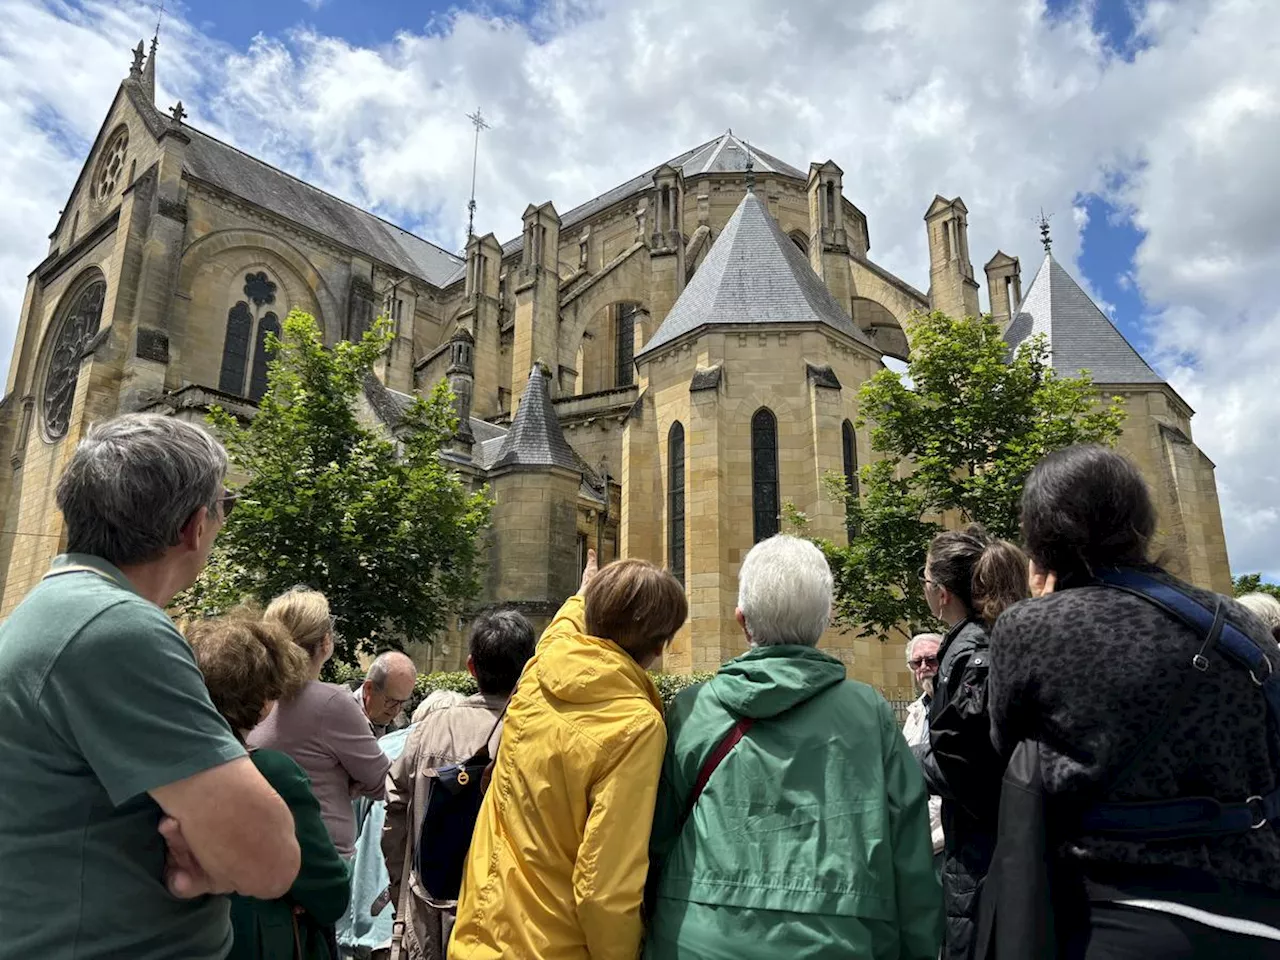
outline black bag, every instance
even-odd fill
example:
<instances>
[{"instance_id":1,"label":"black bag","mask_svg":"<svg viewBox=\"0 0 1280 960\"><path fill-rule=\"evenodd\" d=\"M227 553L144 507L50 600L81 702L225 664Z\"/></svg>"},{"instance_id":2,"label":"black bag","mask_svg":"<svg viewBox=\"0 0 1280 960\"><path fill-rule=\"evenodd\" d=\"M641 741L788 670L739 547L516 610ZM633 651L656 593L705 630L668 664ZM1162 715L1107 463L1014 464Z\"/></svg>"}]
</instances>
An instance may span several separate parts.
<instances>
[{"instance_id":1,"label":"black bag","mask_svg":"<svg viewBox=\"0 0 1280 960\"><path fill-rule=\"evenodd\" d=\"M991 866L984 883L980 899L975 957L980 960L1051 960L1058 954L1055 927L1055 858L1042 781L1038 742L1024 739L1014 751L1003 778L1000 795L998 837Z\"/></svg>"},{"instance_id":2,"label":"black bag","mask_svg":"<svg viewBox=\"0 0 1280 960\"><path fill-rule=\"evenodd\" d=\"M462 763L440 768L434 776L415 851L414 870L426 892L436 901L453 901L458 898L465 860L478 817L488 779L486 772L491 765L489 743L506 713L504 709L478 751Z\"/></svg>"}]
</instances>

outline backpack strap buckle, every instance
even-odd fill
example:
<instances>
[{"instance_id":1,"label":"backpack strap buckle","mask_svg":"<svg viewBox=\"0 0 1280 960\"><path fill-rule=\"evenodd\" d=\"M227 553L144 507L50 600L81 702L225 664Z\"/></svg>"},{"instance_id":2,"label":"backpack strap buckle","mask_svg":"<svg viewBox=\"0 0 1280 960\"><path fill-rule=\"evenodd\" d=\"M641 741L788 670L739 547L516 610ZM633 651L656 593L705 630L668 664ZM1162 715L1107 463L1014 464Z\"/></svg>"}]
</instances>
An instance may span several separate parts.
<instances>
[{"instance_id":1,"label":"backpack strap buckle","mask_svg":"<svg viewBox=\"0 0 1280 960\"><path fill-rule=\"evenodd\" d=\"M1267 825L1269 821L1267 816L1263 798L1257 794L1246 799L1245 804L1253 818L1254 822L1250 825L1250 830L1257 830Z\"/></svg>"}]
</instances>

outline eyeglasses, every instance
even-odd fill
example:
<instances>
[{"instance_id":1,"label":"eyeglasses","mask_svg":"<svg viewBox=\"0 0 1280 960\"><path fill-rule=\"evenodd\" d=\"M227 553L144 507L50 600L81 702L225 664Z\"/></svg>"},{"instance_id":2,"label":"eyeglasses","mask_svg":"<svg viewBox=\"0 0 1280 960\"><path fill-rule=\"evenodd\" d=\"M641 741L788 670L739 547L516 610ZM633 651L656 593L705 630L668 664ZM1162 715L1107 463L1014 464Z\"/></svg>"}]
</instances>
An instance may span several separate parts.
<instances>
[{"instance_id":1,"label":"eyeglasses","mask_svg":"<svg viewBox=\"0 0 1280 960\"><path fill-rule=\"evenodd\" d=\"M397 710L404 706L411 698L405 698L401 699L389 697L384 692L382 695L389 709L395 709Z\"/></svg>"},{"instance_id":2,"label":"eyeglasses","mask_svg":"<svg viewBox=\"0 0 1280 960\"><path fill-rule=\"evenodd\" d=\"M221 511L222 520L225 522L238 502L239 494L228 490L224 489L223 494L218 501Z\"/></svg>"},{"instance_id":3,"label":"eyeglasses","mask_svg":"<svg viewBox=\"0 0 1280 960\"><path fill-rule=\"evenodd\" d=\"M916 576L921 583L927 584L931 584L935 582L927 577L927 566L923 566L918 569Z\"/></svg>"},{"instance_id":4,"label":"eyeglasses","mask_svg":"<svg viewBox=\"0 0 1280 960\"><path fill-rule=\"evenodd\" d=\"M919 657L908 660L908 665L910 669L915 670L919 669L923 666L936 667L939 662L939 658L935 655L933 656Z\"/></svg>"}]
</instances>

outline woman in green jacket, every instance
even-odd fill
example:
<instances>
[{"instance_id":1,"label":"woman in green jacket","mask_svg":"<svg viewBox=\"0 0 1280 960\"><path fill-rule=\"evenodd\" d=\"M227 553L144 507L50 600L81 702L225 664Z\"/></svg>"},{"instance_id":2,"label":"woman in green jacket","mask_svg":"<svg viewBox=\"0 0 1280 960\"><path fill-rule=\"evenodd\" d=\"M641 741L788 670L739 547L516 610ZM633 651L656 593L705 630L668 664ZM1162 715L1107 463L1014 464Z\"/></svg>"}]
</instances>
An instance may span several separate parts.
<instances>
[{"instance_id":1,"label":"woman in green jacket","mask_svg":"<svg viewBox=\"0 0 1280 960\"><path fill-rule=\"evenodd\" d=\"M753 547L740 570L737 618L752 649L724 665L713 679L678 696L668 715L668 743L651 839L647 960L760 960L840 957L935 960L943 926L941 892L934 869L926 792L918 767L886 702L870 686L846 680L844 664L814 648L831 616L832 575L820 550L804 540L778 535Z\"/></svg>"},{"instance_id":2,"label":"woman in green jacket","mask_svg":"<svg viewBox=\"0 0 1280 960\"><path fill-rule=\"evenodd\" d=\"M335 960L329 948L325 928L333 926L346 910L350 893L350 871L331 841L306 775L294 760L279 751L260 749L249 752L254 765L292 810L302 865L289 893L277 900L263 900L235 895L230 898L234 939L230 960ZM248 732L269 712L276 701L301 688L307 682L309 667L306 655L278 625L246 617L234 616L192 624L186 632L213 702L243 743Z\"/></svg>"}]
</instances>

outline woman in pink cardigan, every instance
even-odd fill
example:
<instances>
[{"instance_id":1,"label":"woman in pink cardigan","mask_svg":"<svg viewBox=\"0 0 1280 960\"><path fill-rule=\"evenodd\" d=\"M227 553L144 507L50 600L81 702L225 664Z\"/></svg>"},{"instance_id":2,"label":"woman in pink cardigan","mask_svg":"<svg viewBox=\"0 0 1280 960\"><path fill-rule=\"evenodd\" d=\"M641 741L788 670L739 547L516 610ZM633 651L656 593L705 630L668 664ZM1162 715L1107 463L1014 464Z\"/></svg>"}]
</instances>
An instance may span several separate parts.
<instances>
[{"instance_id":1,"label":"woman in pink cardigan","mask_svg":"<svg viewBox=\"0 0 1280 960\"><path fill-rule=\"evenodd\" d=\"M332 623L327 599L318 591L296 587L270 602L264 617L280 624L310 657L311 679L297 695L280 701L272 712L249 734L248 745L281 751L294 759L309 777L325 823L338 852L348 860L355 854L355 820L351 797L363 795L382 800L390 761L376 741L361 707L345 687L319 682L320 671L334 650Z\"/></svg>"}]
</instances>

